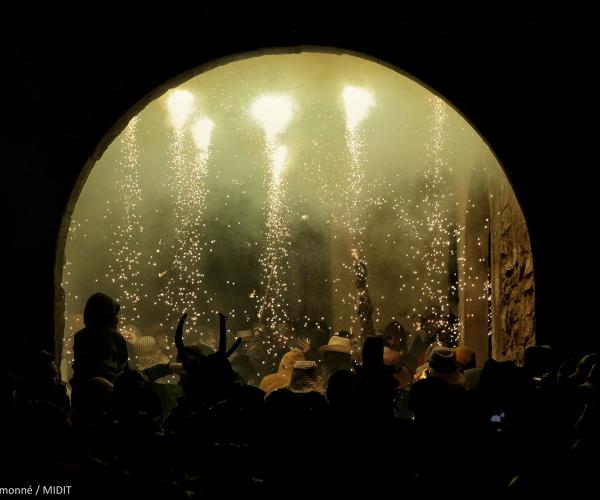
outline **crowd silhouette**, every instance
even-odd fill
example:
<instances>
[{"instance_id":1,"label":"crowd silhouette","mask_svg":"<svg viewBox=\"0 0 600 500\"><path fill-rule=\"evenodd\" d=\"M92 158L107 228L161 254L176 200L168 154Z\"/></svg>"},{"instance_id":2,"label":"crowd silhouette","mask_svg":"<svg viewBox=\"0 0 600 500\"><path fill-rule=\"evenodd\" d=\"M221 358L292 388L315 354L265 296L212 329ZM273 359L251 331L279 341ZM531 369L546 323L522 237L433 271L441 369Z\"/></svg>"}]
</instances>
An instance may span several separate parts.
<instances>
[{"instance_id":1,"label":"crowd silhouette","mask_svg":"<svg viewBox=\"0 0 600 500\"><path fill-rule=\"evenodd\" d=\"M127 343L118 330L118 304L109 296L97 292L88 300L84 314L85 327L74 336L73 378L67 384L61 380L53 354L33 351L22 362L20 373L0 372L0 408L3 462L0 486L19 486L39 482L72 485L71 493L87 498L229 498L244 495L250 498L384 498L546 498L584 493L593 488L598 445L599 355L594 353L564 359L549 346L527 347L522 368L513 362L488 359L479 367L469 346L450 347L433 334L408 342L405 327L394 321L382 332L364 336L358 358L347 332L338 332L329 338L323 331L312 331L283 346L274 366L266 363L264 340L268 333L260 329L244 331L234 342L227 338L225 316L221 315L217 348L186 341L184 313L174 333L177 360L161 355L157 340L148 338L136 347L138 366L131 366ZM178 384L163 384L162 378L176 375Z\"/></svg>"}]
</instances>

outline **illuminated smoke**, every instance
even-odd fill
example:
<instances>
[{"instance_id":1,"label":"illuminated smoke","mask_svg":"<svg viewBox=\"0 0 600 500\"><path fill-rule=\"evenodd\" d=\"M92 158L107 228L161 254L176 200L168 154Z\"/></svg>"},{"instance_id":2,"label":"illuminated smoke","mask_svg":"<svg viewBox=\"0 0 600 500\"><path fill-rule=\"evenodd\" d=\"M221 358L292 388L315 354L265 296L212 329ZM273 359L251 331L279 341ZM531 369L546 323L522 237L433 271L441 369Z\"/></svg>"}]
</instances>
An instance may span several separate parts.
<instances>
[{"instance_id":1,"label":"illuminated smoke","mask_svg":"<svg viewBox=\"0 0 600 500\"><path fill-rule=\"evenodd\" d=\"M465 228L458 223L453 181L463 181L451 174L452 141L463 141L466 134L453 127L459 118L438 98L417 105L402 107L402 90L383 88L376 78L369 80L372 89L339 85L353 78L351 73L337 74L329 81L278 82L279 69L256 80L230 77L207 88L200 76L184 85L189 90L175 90L147 108L131 126L136 128L133 138L129 127L95 166L80 199L69 233L63 281L66 298L65 349L69 349L67 339L79 326L78 315L88 292L105 291L124 303L122 323L141 317L140 328L154 328L160 322L170 334L184 309L189 311L189 332L204 330L216 309L227 307L241 329L250 327L258 312L267 332L280 331L283 337L291 333L286 321L305 326L311 316L342 330L357 324L354 262L367 259L376 327L388 322L394 310L432 316L435 327L446 327L450 308L448 259L453 240L465 241ZM484 288L481 267L475 269L467 259L464 245L458 245L459 290L477 290L467 300L489 300L490 290ZM136 155L145 192L139 193L139 179L127 179L130 154ZM315 298L306 296L321 285L324 307L315 306ZM193 95L208 95L210 108L202 109ZM457 165L466 178L476 156L470 153L469 164ZM270 88L289 89L290 95L260 93ZM144 223L135 215L141 198L144 210ZM297 262L309 278L303 282L298 279ZM215 124L203 114L208 112L219 126L219 136L213 134ZM155 308L147 307L146 294L153 297ZM110 175L117 175L116 189L104 192L115 181ZM229 201L239 192L242 203ZM312 298L310 306L296 304ZM490 153L482 144L479 155ZM242 276L234 274L247 263ZM309 246L308 258L299 253ZM131 317L134 305L141 314ZM231 75L239 75L233 62ZM248 110L255 121L245 120ZM102 195L107 199L91 206ZM308 233L315 240L303 240Z\"/></svg>"},{"instance_id":2,"label":"illuminated smoke","mask_svg":"<svg viewBox=\"0 0 600 500\"><path fill-rule=\"evenodd\" d=\"M279 135L285 130L293 115L293 108L290 99L284 95L265 95L256 99L252 104L251 111L252 115L259 123L263 129L269 146L272 146Z\"/></svg>"},{"instance_id":3,"label":"illuminated smoke","mask_svg":"<svg viewBox=\"0 0 600 500\"><path fill-rule=\"evenodd\" d=\"M346 86L342 94L344 105L346 120L346 124L348 132L354 132L362 120L368 115L370 108L376 104L371 93L367 90L363 88L351 86Z\"/></svg>"}]
</instances>

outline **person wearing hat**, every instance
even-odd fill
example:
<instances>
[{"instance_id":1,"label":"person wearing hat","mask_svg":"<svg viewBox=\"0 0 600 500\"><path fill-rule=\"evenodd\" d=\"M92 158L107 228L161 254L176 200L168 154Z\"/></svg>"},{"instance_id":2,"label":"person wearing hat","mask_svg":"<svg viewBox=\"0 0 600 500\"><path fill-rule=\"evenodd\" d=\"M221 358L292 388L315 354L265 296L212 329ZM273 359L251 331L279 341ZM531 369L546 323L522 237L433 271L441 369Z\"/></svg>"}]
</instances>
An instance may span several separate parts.
<instances>
[{"instance_id":1,"label":"person wearing hat","mask_svg":"<svg viewBox=\"0 0 600 500\"><path fill-rule=\"evenodd\" d=\"M134 346L135 365L137 370L142 371L147 378L152 382L156 382L162 384L168 383L167 376L178 373L182 370L181 363L171 363L169 357L161 351L158 342L154 336L140 336L137 340Z\"/></svg>"},{"instance_id":2,"label":"person wearing hat","mask_svg":"<svg viewBox=\"0 0 600 500\"><path fill-rule=\"evenodd\" d=\"M125 338L128 353L129 367L132 368L138 369L136 362L136 354L135 345L137 341L142 335L140 328L135 325L130 323L130 324L121 325L118 329L119 333Z\"/></svg>"},{"instance_id":3,"label":"person wearing hat","mask_svg":"<svg viewBox=\"0 0 600 500\"><path fill-rule=\"evenodd\" d=\"M461 371L456 359L456 353L454 349L442 346L436 346L432 351L429 361L426 364L425 370L428 377L436 377L441 379L452 385L464 387L465 381L465 376Z\"/></svg>"},{"instance_id":4,"label":"person wearing hat","mask_svg":"<svg viewBox=\"0 0 600 500\"><path fill-rule=\"evenodd\" d=\"M398 380L393 376L394 367L384 364L384 342L381 336L366 338L363 344L362 364L357 367L358 378L352 389L352 397L355 408L353 417L362 422L384 422L394 417L394 399L398 385Z\"/></svg>"},{"instance_id":5,"label":"person wearing hat","mask_svg":"<svg viewBox=\"0 0 600 500\"><path fill-rule=\"evenodd\" d=\"M72 386L74 390L76 385L94 377L102 377L113 384L117 377L128 365L128 355L126 341L121 334L117 331L119 304L108 295L101 293L95 293L88 299L84 311L84 328L75 333L73 348L74 356Z\"/></svg>"},{"instance_id":6,"label":"person wearing hat","mask_svg":"<svg viewBox=\"0 0 600 500\"><path fill-rule=\"evenodd\" d=\"M318 376L317 363L314 361L299 360L294 363L289 384L287 388L292 392L302 394L312 392L324 393L323 386Z\"/></svg>"},{"instance_id":7,"label":"person wearing hat","mask_svg":"<svg viewBox=\"0 0 600 500\"><path fill-rule=\"evenodd\" d=\"M140 370L144 370L152 367L156 365L165 364L169 363L169 358L160 351L158 343L154 337L150 336L140 336L134 345L134 349L137 368Z\"/></svg>"},{"instance_id":8,"label":"person wearing hat","mask_svg":"<svg viewBox=\"0 0 600 500\"><path fill-rule=\"evenodd\" d=\"M349 338L342 335L334 335L329 340L328 344L321 346L317 352L322 357L321 370L321 378L326 389L330 377L336 372L342 370L353 371L351 355L352 357L352 346Z\"/></svg>"},{"instance_id":9,"label":"person wearing hat","mask_svg":"<svg viewBox=\"0 0 600 500\"><path fill-rule=\"evenodd\" d=\"M258 387L265 392L265 398L274 391L288 386L290 382L293 368L296 361L305 360L304 354L299 348L294 348L283 356L280 361L278 371L274 373L265 376Z\"/></svg>"},{"instance_id":10,"label":"person wearing hat","mask_svg":"<svg viewBox=\"0 0 600 500\"><path fill-rule=\"evenodd\" d=\"M169 357L161 351L158 342L155 337L147 335L139 337L134 345L135 359L136 367L147 378L151 388L160 400L162 418L166 417L175 406L177 401L177 397L181 394L181 388L178 384L170 383L169 376L180 372L182 368L180 363L170 363Z\"/></svg>"}]
</instances>

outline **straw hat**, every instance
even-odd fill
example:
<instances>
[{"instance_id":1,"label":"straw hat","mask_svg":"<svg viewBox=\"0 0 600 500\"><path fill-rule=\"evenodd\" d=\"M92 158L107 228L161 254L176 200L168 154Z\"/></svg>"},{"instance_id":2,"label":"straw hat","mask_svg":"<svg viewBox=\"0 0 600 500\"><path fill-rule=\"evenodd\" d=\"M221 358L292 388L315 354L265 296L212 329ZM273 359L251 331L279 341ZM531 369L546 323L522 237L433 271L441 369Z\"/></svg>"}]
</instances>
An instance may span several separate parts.
<instances>
[{"instance_id":1,"label":"straw hat","mask_svg":"<svg viewBox=\"0 0 600 500\"><path fill-rule=\"evenodd\" d=\"M317 370L317 364L313 361L296 361L293 368L290 383L287 388L291 391L297 393L306 393L314 391L319 392L323 392L323 388L319 380Z\"/></svg>"},{"instance_id":2,"label":"straw hat","mask_svg":"<svg viewBox=\"0 0 600 500\"><path fill-rule=\"evenodd\" d=\"M155 338L150 336L143 336L138 338L137 342L134 345L136 360L138 369L142 370L160 364L168 363L169 359L166 355L162 354Z\"/></svg>"},{"instance_id":3,"label":"straw hat","mask_svg":"<svg viewBox=\"0 0 600 500\"><path fill-rule=\"evenodd\" d=\"M319 353L328 352L340 352L348 354L352 354L352 347L350 339L336 335L333 335L329 340L328 344L320 347L317 352Z\"/></svg>"}]
</instances>

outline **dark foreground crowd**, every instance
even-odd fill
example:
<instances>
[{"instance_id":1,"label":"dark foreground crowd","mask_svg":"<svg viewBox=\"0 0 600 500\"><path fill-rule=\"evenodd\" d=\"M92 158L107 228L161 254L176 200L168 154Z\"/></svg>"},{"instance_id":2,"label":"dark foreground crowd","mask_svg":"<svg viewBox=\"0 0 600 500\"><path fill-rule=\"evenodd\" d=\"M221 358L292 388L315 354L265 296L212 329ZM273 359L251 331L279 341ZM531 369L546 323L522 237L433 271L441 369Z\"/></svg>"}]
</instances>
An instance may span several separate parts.
<instances>
[{"instance_id":1,"label":"dark foreground crowd","mask_svg":"<svg viewBox=\"0 0 600 500\"><path fill-rule=\"evenodd\" d=\"M185 342L185 316L175 332L178 360L137 371L129 366L126 343L117 331L118 306L108 297L98 293L89 300L84 317L86 327L76 335L71 397L61 380L53 356L43 351L28 353L18 374L0 371L0 423L2 459L0 488L43 485L70 485L70 495L85 498L301 498L528 498L585 498L597 490L599 427L599 355L593 353L564 360L549 347L528 347L522 368L511 361L488 360L478 368L468 350L433 343L424 350L424 364L412 363L384 335L365 338L359 363L352 362L350 341L341 335L332 336L314 357L303 347L291 349L281 357L278 370L261 378L256 385L249 384L231 367L240 341L227 345L224 329L214 353ZM169 404L158 378L176 373L180 395Z\"/></svg>"}]
</instances>

